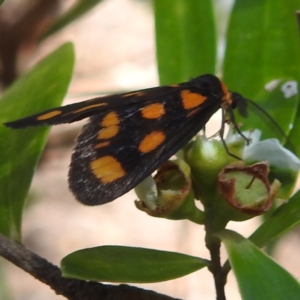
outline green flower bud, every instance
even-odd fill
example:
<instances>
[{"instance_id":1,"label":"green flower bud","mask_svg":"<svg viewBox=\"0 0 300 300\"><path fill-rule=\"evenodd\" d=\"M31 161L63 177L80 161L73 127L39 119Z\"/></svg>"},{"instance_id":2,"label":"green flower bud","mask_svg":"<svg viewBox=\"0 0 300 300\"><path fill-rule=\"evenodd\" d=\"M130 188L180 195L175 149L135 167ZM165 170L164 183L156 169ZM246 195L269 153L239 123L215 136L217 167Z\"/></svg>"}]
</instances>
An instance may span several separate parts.
<instances>
[{"instance_id":1,"label":"green flower bud","mask_svg":"<svg viewBox=\"0 0 300 300\"><path fill-rule=\"evenodd\" d=\"M136 207L150 215L156 217L161 217L175 220L184 219L188 219L199 224L203 224L203 213L195 205L193 192L191 187L190 170L189 166L183 160L178 160L174 161L167 161L158 171L154 178L150 177L146 179L135 188L136 194L140 200L135 201Z\"/></svg>"},{"instance_id":2,"label":"green flower bud","mask_svg":"<svg viewBox=\"0 0 300 300\"><path fill-rule=\"evenodd\" d=\"M218 185L218 189L223 198L237 211L239 211L243 214L235 214L231 220L245 220L257 215L265 213L271 206L275 195L280 187L280 183L276 179L270 186L268 179L269 170L268 163L262 162L263 163L258 163L251 166L226 166L219 175Z\"/></svg>"},{"instance_id":3,"label":"green flower bud","mask_svg":"<svg viewBox=\"0 0 300 300\"><path fill-rule=\"evenodd\" d=\"M210 206L215 193L217 193L216 183L217 183L218 174L222 168L230 163L231 157L227 153L222 142L218 140L214 140L208 141L204 136L200 136L196 138L196 140L191 142L187 147L185 151L185 158L191 169L192 176L194 185L194 190L197 199L200 199L202 203L206 206Z\"/></svg>"},{"instance_id":4,"label":"green flower bud","mask_svg":"<svg viewBox=\"0 0 300 300\"><path fill-rule=\"evenodd\" d=\"M268 139L255 143L251 144L245 148L243 154L243 158L246 164L250 164L261 161L268 161L270 166L270 174L269 176L270 180L278 179L281 183L281 187L277 195L278 198L287 199L289 198L295 186L299 171L300 167L300 160L293 153L282 146L277 139Z\"/></svg>"},{"instance_id":5,"label":"green flower bud","mask_svg":"<svg viewBox=\"0 0 300 300\"><path fill-rule=\"evenodd\" d=\"M277 180L271 186L268 181L268 167L258 165L254 166L245 166L241 160L234 160L227 152L222 142L217 140L209 141L203 137L199 137L188 145L185 152L185 157L191 168L192 175L194 186L194 191L203 204L205 208L207 216L210 220L210 224L216 228L221 227L230 220L239 221L243 221L265 212L270 206L274 197L280 186ZM241 157L247 142L239 134L236 138L233 134L227 142L228 149L230 153ZM252 133L255 139L259 139L259 131L255 131L250 133L243 133L247 138ZM261 171L265 168L264 172Z\"/></svg>"}]
</instances>

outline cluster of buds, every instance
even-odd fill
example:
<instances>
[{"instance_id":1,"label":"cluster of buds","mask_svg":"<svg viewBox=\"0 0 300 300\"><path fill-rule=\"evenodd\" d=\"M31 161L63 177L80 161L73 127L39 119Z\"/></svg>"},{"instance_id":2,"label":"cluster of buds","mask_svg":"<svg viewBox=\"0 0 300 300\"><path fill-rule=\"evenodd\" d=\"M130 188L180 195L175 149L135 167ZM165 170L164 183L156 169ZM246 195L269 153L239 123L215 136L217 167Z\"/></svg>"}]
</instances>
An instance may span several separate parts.
<instances>
[{"instance_id":1,"label":"cluster of buds","mask_svg":"<svg viewBox=\"0 0 300 300\"><path fill-rule=\"evenodd\" d=\"M230 135L226 142L227 150L224 146L223 142L219 140L209 140L203 136L199 136L180 151L176 160L166 162L157 172L154 177L149 177L136 188L136 192L140 200L135 202L137 208L152 216L178 220L179 219L187 219L199 224L203 224L208 216L216 223L225 224L229 221L242 221L264 213L271 207L275 197L282 199L288 199L292 192L295 184L300 166L300 161L293 153L282 147L277 139L270 139L259 142L259 132L255 131L252 135L254 137L248 147L243 137ZM196 206L195 199L200 201L204 208L203 212Z\"/></svg>"}]
</instances>

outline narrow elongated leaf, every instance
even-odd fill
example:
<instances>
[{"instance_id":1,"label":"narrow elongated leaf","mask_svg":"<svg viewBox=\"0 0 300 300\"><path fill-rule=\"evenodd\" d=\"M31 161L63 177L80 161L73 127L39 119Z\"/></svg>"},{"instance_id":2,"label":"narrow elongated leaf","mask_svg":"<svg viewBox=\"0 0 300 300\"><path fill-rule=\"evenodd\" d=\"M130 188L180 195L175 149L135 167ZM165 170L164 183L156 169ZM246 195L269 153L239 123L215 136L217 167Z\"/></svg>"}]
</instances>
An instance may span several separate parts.
<instances>
[{"instance_id":1,"label":"narrow elongated leaf","mask_svg":"<svg viewBox=\"0 0 300 300\"><path fill-rule=\"evenodd\" d=\"M291 124L290 129L291 129L288 137L289 139L289 143L285 144L287 145L285 146L294 152L298 155L299 158L300 154L300 145L299 141L300 131L300 108L298 105L298 107L295 118L293 124ZM299 95L297 95L298 97L299 100Z\"/></svg>"},{"instance_id":2,"label":"narrow elongated leaf","mask_svg":"<svg viewBox=\"0 0 300 300\"><path fill-rule=\"evenodd\" d=\"M78 0L77 3L72 6L69 11L68 11L63 15L56 20L43 36L42 39L44 39L55 33L79 18L89 11L95 6L101 2L103 1L101 0Z\"/></svg>"},{"instance_id":3,"label":"narrow elongated leaf","mask_svg":"<svg viewBox=\"0 0 300 300\"><path fill-rule=\"evenodd\" d=\"M202 74L215 72L216 50L216 36L212 2L211 0L188 0L164 0L162 1L154 1L156 36L157 57L160 80L160 84L167 84L185 81Z\"/></svg>"},{"instance_id":4,"label":"narrow elongated leaf","mask_svg":"<svg viewBox=\"0 0 300 300\"><path fill-rule=\"evenodd\" d=\"M29 72L17 81L5 92L0 102L0 138L1 142L0 153L0 232L8 236L20 239L21 220L24 201L27 194L37 161L44 146L45 141L48 128L33 128L21 130L14 130L10 128L6 128L2 123L18 119L27 115L35 113L60 104L65 96L71 78L74 61L73 47L69 42L51 54L37 65Z\"/></svg>"},{"instance_id":5,"label":"narrow elongated leaf","mask_svg":"<svg viewBox=\"0 0 300 300\"><path fill-rule=\"evenodd\" d=\"M297 87L300 77L300 57L299 48L300 44L298 28L295 12L299 7L299 0L282 1L280 0L237 0L233 8L227 35L227 44L223 74L224 80L231 89L240 92L244 96L253 100L269 113L284 131L287 135L292 127L294 122L299 100ZM261 124L267 122L265 117L253 121L250 115L249 121L243 120L242 122L250 127L255 127L259 128ZM289 87L283 85L293 81L297 84L291 97L284 94L283 89L289 89ZM274 137L274 133L269 132L263 127L265 137ZM295 142L293 137L291 142Z\"/></svg>"},{"instance_id":6,"label":"narrow elongated leaf","mask_svg":"<svg viewBox=\"0 0 300 300\"><path fill-rule=\"evenodd\" d=\"M300 191L299 191L289 199L288 202L282 205L272 213L256 231L249 238L253 243L259 247L263 247L269 242L281 236L289 230L300 224Z\"/></svg>"},{"instance_id":7,"label":"narrow elongated leaf","mask_svg":"<svg viewBox=\"0 0 300 300\"><path fill-rule=\"evenodd\" d=\"M229 25L227 36L227 44L224 65L224 79L231 89L237 91L250 98L254 98L263 87L272 80L288 78L293 79L299 79L300 70L299 37L298 27L295 12L299 7L299 0L282 1L280 0L236 0L233 8Z\"/></svg>"},{"instance_id":8,"label":"narrow elongated leaf","mask_svg":"<svg viewBox=\"0 0 300 300\"><path fill-rule=\"evenodd\" d=\"M299 100L299 96L296 86L298 81L281 78L267 83L264 88L261 89L255 97L255 102L259 102L259 105L272 119L249 103L248 108L249 118L241 118L243 126L247 126L248 129L258 128L262 134L261 139L264 139L276 137L281 143L285 143L288 135L294 123L297 111L297 108Z\"/></svg>"},{"instance_id":9,"label":"narrow elongated leaf","mask_svg":"<svg viewBox=\"0 0 300 300\"><path fill-rule=\"evenodd\" d=\"M299 299L300 291L300 285L288 272L276 263L257 248L248 240L233 231L225 230L218 234L218 235L224 243L228 254L231 265L237 280L241 295L243 300L247 300L284 299L295 300Z\"/></svg>"},{"instance_id":10,"label":"narrow elongated leaf","mask_svg":"<svg viewBox=\"0 0 300 300\"><path fill-rule=\"evenodd\" d=\"M143 283L158 282L177 278L189 274L206 266L207 262L199 258L173 252L155 250L151 249L119 246L103 246L92 248L79 250L63 258L61 265L63 276L88 280L127 283Z\"/></svg>"}]
</instances>

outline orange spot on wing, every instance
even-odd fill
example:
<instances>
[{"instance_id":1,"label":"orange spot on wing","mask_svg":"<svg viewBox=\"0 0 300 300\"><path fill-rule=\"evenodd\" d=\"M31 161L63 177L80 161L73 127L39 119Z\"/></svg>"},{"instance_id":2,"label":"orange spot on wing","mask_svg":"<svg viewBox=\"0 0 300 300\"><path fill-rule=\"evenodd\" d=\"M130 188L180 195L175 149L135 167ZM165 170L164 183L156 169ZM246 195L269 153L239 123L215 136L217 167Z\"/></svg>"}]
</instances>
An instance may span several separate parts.
<instances>
[{"instance_id":1,"label":"orange spot on wing","mask_svg":"<svg viewBox=\"0 0 300 300\"><path fill-rule=\"evenodd\" d=\"M116 136L119 131L119 126L113 125L114 126L105 127L100 130L98 135L97 139L109 139L115 136Z\"/></svg>"},{"instance_id":2,"label":"orange spot on wing","mask_svg":"<svg viewBox=\"0 0 300 300\"><path fill-rule=\"evenodd\" d=\"M72 112L74 114L87 110L92 109L98 107L105 106L108 104L106 103L100 103L96 104L88 105Z\"/></svg>"},{"instance_id":3,"label":"orange spot on wing","mask_svg":"<svg viewBox=\"0 0 300 300\"><path fill-rule=\"evenodd\" d=\"M60 110L54 110L56 111L52 111L45 114L41 115L36 118L38 120L46 120L61 114L63 112Z\"/></svg>"},{"instance_id":4,"label":"orange spot on wing","mask_svg":"<svg viewBox=\"0 0 300 300\"><path fill-rule=\"evenodd\" d=\"M94 149L97 149L105 147L110 145L110 142L108 141L100 143L99 143L94 146Z\"/></svg>"},{"instance_id":5,"label":"orange spot on wing","mask_svg":"<svg viewBox=\"0 0 300 300\"><path fill-rule=\"evenodd\" d=\"M144 137L144 139L140 142L139 147L140 152L145 153L151 152L151 151L155 150L158 146L162 144L166 137L164 133L160 131L154 131Z\"/></svg>"},{"instance_id":6,"label":"orange spot on wing","mask_svg":"<svg viewBox=\"0 0 300 300\"><path fill-rule=\"evenodd\" d=\"M102 183L111 183L124 176L126 173L122 167L122 166L119 161L112 156L104 156L102 157L97 159L91 162L90 165L92 172Z\"/></svg>"},{"instance_id":7,"label":"orange spot on wing","mask_svg":"<svg viewBox=\"0 0 300 300\"><path fill-rule=\"evenodd\" d=\"M101 127L102 127L98 135L97 139L109 139L115 136L116 136L119 131L119 126L117 125L121 122L120 121L116 112L115 113L114 111L109 113L102 119L101 123Z\"/></svg>"},{"instance_id":8,"label":"orange spot on wing","mask_svg":"<svg viewBox=\"0 0 300 300\"><path fill-rule=\"evenodd\" d=\"M206 101L207 97L202 95L198 93L194 93L188 90L184 90L182 91L181 92L181 96L184 109L188 110L193 108L199 106Z\"/></svg>"},{"instance_id":9,"label":"orange spot on wing","mask_svg":"<svg viewBox=\"0 0 300 300\"><path fill-rule=\"evenodd\" d=\"M142 96L144 93L140 91L136 92L134 92L125 94L121 97L125 97L138 96Z\"/></svg>"},{"instance_id":10,"label":"orange spot on wing","mask_svg":"<svg viewBox=\"0 0 300 300\"><path fill-rule=\"evenodd\" d=\"M141 109L142 116L145 118L150 119L157 119L161 117L161 116L165 114L165 112L163 104L159 103L154 103L156 104L152 104L148 105Z\"/></svg>"},{"instance_id":11,"label":"orange spot on wing","mask_svg":"<svg viewBox=\"0 0 300 300\"><path fill-rule=\"evenodd\" d=\"M190 117L199 111L199 108L195 108L197 109L194 109L188 112L186 116L189 118Z\"/></svg>"},{"instance_id":12,"label":"orange spot on wing","mask_svg":"<svg viewBox=\"0 0 300 300\"><path fill-rule=\"evenodd\" d=\"M104 127L108 127L114 125L118 125L120 121L116 112L113 111L109 113L102 119L101 125Z\"/></svg>"}]
</instances>

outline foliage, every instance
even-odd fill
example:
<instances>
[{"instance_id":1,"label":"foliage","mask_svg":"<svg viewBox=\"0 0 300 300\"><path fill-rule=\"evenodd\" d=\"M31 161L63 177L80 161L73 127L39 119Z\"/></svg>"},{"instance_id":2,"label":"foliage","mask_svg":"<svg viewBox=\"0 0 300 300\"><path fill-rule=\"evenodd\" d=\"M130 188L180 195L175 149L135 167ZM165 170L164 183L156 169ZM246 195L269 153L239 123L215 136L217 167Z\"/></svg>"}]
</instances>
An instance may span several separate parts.
<instances>
[{"instance_id":1,"label":"foliage","mask_svg":"<svg viewBox=\"0 0 300 300\"><path fill-rule=\"evenodd\" d=\"M278 0L236 0L232 9L226 36L226 49L221 70L217 70L217 48L218 42L212 0L162 0L153 2L156 26L158 69L162 84L184 81L203 73L220 73L229 88L254 101L274 119L281 129L275 126L261 111L250 110L247 120L239 117L246 129L260 128L264 140L275 136L290 149L293 144L296 155L300 154L300 144L297 140L300 133L300 111L298 107L299 99L297 87L300 77L299 35L295 14L300 5L299 0L284 1ZM212 272L216 282L218 299L225 299L223 288L229 268L227 262L222 268L212 253L219 251L220 241L224 242L243 299L269 299L280 298L297 299L300 291L300 286L292 276L258 249L286 233L300 223L299 191L273 212L248 240L224 228L230 220L244 220L251 217L243 212L237 211L224 204L211 185L215 183L216 164L219 172L232 159L216 145L216 162L205 166L206 159L201 152L206 141L200 140L188 145L184 151L189 167L180 167L186 179L191 172L197 184L206 180L205 191L194 188L195 198L200 198L206 209L196 216L187 217L191 210L185 210L185 214L172 213L165 217L171 219L186 218L205 226L207 233L205 242L211 253L211 261L182 254L139 248L101 246L91 249L83 249L64 258L62 262L62 270L65 275L81 279L100 280L115 282L153 282L172 279L206 267ZM0 232L11 238L21 241L21 227L24 202L36 164L44 145L47 131L43 128L13 131L1 125L0 139L10 146L1 148L0 163ZM57 105L61 102L66 92L71 76L73 64L72 45L66 44L51 54L5 91L0 103L0 123ZM79 15L78 10L86 11L87 7L79 6L85 1L78 1L78 5L57 23L44 37L59 29ZM290 174L289 190L294 183L296 171L288 167L271 166L271 174ZM112 257L117 261L107 265L107 260ZM241 153L245 149L243 144L237 147ZM96 271L103 268L107 270L104 274ZM224 282L217 282L218 273ZM189 204L193 194L188 194ZM92 6L98 1L89 1ZM212 202L208 203L205 193Z\"/></svg>"}]
</instances>

